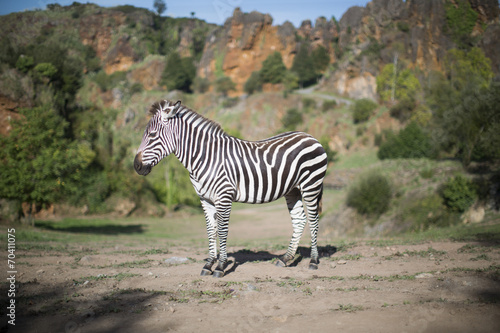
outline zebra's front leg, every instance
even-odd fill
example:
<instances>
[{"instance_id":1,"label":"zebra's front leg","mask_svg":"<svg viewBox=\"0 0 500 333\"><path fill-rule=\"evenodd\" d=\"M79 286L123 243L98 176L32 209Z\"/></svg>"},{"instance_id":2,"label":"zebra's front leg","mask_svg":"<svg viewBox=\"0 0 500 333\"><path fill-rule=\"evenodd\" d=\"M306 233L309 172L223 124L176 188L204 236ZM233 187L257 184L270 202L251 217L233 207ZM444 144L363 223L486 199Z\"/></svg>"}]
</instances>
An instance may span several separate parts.
<instances>
[{"instance_id":1,"label":"zebra's front leg","mask_svg":"<svg viewBox=\"0 0 500 333\"><path fill-rule=\"evenodd\" d=\"M220 278L224 276L224 271L227 261L227 251L226 244L228 233L228 226L229 218L231 210L231 200L227 203L218 205L217 208L216 218L217 220L217 233L219 241L219 247L220 251L218 264L213 273L214 277Z\"/></svg>"},{"instance_id":2,"label":"zebra's front leg","mask_svg":"<svg viewBox=\"0 0 500 333\"><path fill-rule=\"evenodd\" d=\"M212 269L213 264L217 261L217 232L216 215L216 211L215 207L212 203L205 200L201 199L202 208L203 208L205 216L207 229L207 233L209 241L209 257L206 262L201 272L201 276L212 275Z\"/></svg>"}]
</instances>

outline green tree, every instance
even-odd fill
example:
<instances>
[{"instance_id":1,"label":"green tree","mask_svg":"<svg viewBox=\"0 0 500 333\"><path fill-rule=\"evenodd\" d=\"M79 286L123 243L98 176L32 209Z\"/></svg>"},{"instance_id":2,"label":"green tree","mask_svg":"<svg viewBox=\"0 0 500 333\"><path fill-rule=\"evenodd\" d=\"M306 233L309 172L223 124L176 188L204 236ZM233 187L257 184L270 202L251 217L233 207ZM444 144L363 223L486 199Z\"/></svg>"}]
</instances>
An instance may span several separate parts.
<instances>
[{"instance_id":1,"label":"green tree","mask_svg":"<svg viewBox=\"0 0 500 333\"><path fill-rule=\"evenodd\" d=\"M416 122L412 122L396 135L388 133L387 140L380 145L380 148L377 154L380 159L415 158L430 158L435 157L435 151L430 137Z\"/></svg>"},{"instance_id":2,"label":"green tree","mask_svg":"<svg viewBox=\"0 0 500 333\"><path fill-rule=\"evenodd\" d=\"M327 50L321 44L312 51L312 58L314 66L316 73L321 73L325 71L330 63L330 57Z\"/></svg>"},{"instance_id":3,"label":"green tree","mask_svg":"<svg viewBox=\"0 0 500 333\"><path fill-rule=\"evenodd\" d=\"M461 159L466 167L473 160L475 153L479 153L478 149L482 150L482 156L488 160L496 159L499 154L490 148L488 142L497 142L499 139L497 134L500 122L498 108L500 88L499 83L491 83L493 75L490 61L479 48L473 48L468 51L453 49L448 52L445 63L445 76L438 73L432 73L429 78L430 84L426 96L426 101L432 112L432 130L441 149L454 154Z\"/></svg>"},{"instance_id":4,"label":"green tree","mask_svg":"<svg viewBox=\"0 0 500 333\"><path fill-rule=\"evenodd\" d=\"M167 8L165 1L161 0L155 0L153 4L153 6L155 9L157 13L157 14L161 16L163 12L165 12Z\"/></svg>"},{"instance_id":5,"label":"green tree","mask_svg":"<svg viewBox=\"0 0 500 333\"><path fill-rule=\"evenodd\" d=\"M56 202L68 194L79 190L79 185L84 169L94 160L95 154L87 143L68 140L65 135L68 124L49 107L45 106L31 109L21 109L22 118L12 122L12 129L8 136L0 137L0 168L2 175L0 179L0 197L40 205L44 205Z\"/></svg>"},{"instance_id":6,"label":"green tree","mask_svg":"<svg viewBox=\"0 0 500 333\"><path fill-rule=\"evenodd\" d=\"M373 171L363 175L355 184L350 187L347 195L346 204L355 209L360 214L372 216L379 216L388 210L393 192L392 186L388 178L379 172Z\"/></svg>"},{"instance_id":7,"label":"green tree","mask_svg":"<svg viewBox=\"0 0 500 333\"><path fill-rule=\"evenodd\" d=\"M471 34L478 18L478 13L471 8L469 1L465 0L458 0L454 1L446 0L445 5L446 21L445 32L449 33L457 45L462 48L467 47L472 43Z\"/></svg>"},{"instance_id":8,"label":"green tree","mask_svg":"<svg viewBox=\"0 0 500 333\"><path fill-rule=\"evenodd\" d=\"M373 112L377 107L379 105L370 99L364 98L362 99L356 100L352 107L353 117L353 122L356 124L367 121L373 113Z\"/></svg>"},{"instance_id":9,"label":"green tree","mask_svg":"<svg viewBox=\"0 0 500 333\"><path fill-rule=\"evenodd\" d=\"M297 74L299 81L300 86L306 86L311 84L315 82L317 76L315 70L313 59L310 54L309 45L306 43L302 43L299 48L298 52L294 58L292 65L291 70Z\"/></svg>"},{"instance_id":10,"label":"green tree","mask_svg":"<svg viewBox=\"0 0 500 333\"><path fill-rule=\"evenodd\" d=\"M260 71L253 71L251 75L246 82L244 86L244 91L248 94L253 94L254 92L262 90L262 80Z\"/></svg>"},{"instance_id":11,"label":"green tree","mask_svg":"<svg viewBox=\"0 0 500 333\"><path fill-rule=\"evenodd\" d=\"M494 75L491 66L491 60L485 56L483 52L480 48L475 47L467 51L452 49L448 51L445 61L445 66L446 72L451 82L452 87L460 94L465 89L470 89L473 85L477 89L486 88L488 87Z\"/></svg>"},{"instance_id":12,"label":"green tree","mask_svg":"<svg viewBox=\"0 0 500 333\"><path fill-rule=\"evenodd\" d=\"M377 92L383 101L390 101L406 99L415 99L417 92L421 90L421 84L410 69L401 69L391 63L384 66L381 72L376 78Z\"/></svg>"},{"instance_id":13,"label":"green tree","mask_svg":"<svg viewBox=\"0 0 500 333\"><path fill-rule=\"evenodd\" d=\"M191 92L191 86L196 75L196 67L194 66L192 58L188 57L181 58L177 52L172 52L167 59L165 68L162 74L162 84L165 84L169 90L174 90L178 89L187 92Z\"/></svg>"},{"instance_id":14,"label":"green tree","mask_svg":"<svg viewBox=\"0 0 500 333\"><path fill-rule=\"evenodd\" d=\"M262 66L260 73L261 78L264 83L272 83L274 84L282 82L285 76L286 68L283 62L281 53L276 51L270 55L263 61Z\"/></svg>"},{"instance_id":15,"label":"green tree","mask_svg":"<svg viewBox=\"0 0 500 333\"><path fill-rule=\"evenodd\" d=\"M236 87L234 82L232 81L230 77L224 76L220 76L222 77L217 78L215 82L215 87L216 91L220 93L225 97L226 97L229 91L234 90L235 90Z\"/></svg>"}]
</instances>

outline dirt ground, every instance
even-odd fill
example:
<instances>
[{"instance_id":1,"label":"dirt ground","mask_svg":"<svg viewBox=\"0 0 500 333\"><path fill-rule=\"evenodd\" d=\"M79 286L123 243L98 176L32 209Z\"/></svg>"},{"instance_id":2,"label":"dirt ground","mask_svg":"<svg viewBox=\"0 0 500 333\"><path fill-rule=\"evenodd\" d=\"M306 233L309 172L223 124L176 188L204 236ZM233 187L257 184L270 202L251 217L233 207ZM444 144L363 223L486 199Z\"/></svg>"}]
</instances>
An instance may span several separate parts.
<instances>
[{"instance_id":1,"label":"dirt ground","mask_svg":"<svg viewBox=\"0 0 500 333\"><path fill-rule=\"evenodd\" d=\"M111 239L103 246L70 244L68 253L35 248L17 252L18 265L15 327L2 322L2 331L15 332L184 332L430 332L500 332L500 278L499 274L500 248L487 243L435 242L403 245L386 245L382 242L367 240L323 244L320 248L322 257L319 269L315 271L308 270L309 245L306 237L293 266L284 268L273 265L274 257L283 253L286 243L276 250L241 246L229 246L230 263L223 279L199 276L207 250L204 246L186 243L163 249L156 245L115 243ZM247 216L252 216L253 210L242 209L234 213L235 223L229 235L241 239L265 236L281 237L290 230L260 220L250 223L241 222ZM270 213L267 219L273 219L279 212ZM4 283L1 290L3 298L6 293ZM5 318L5 306L1 316Z\"/></svg>"}]
</instances>

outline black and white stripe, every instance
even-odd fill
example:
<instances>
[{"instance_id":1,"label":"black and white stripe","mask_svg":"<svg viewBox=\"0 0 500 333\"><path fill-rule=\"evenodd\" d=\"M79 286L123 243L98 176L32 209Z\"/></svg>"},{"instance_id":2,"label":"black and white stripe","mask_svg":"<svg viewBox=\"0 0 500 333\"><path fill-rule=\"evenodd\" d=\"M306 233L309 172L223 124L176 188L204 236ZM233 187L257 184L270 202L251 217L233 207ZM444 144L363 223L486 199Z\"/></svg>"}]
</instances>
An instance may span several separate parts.
<instances>
[{"instance_id":1,"label":"black and white stripe","mask_svg":"<svg viewBox=\"0 0 500 333\"><path fill-rule=\"evenodd\" d=\"M215 276L222 276L227 257L226 246L229 218L232 202L257 203L266 203L284 196L292 219L293 233L289 247L285 255L280 258L280 264L284 265L294 257L301 236L307 220L304 205L307 209L312 240L310 268L316 268L319 262L317 247L318 219L320 213L324 179L327 167L327 159L325 151L319 142L310 135L300 132L288 132L264 140L251 142L232 137L225 133L219 125L181 105L180 101L175 103L166 100L153 104L150 110L152 117L144 133L143 139L134 161L134 166L138 174L147 175L161 159L173 153L188 170L193 185L200 198L205 213L209 243L209 258L201 274L210 274L212 266L217 259L216 239L219 239L220 254Z\"/></svg>"}]
</instances>

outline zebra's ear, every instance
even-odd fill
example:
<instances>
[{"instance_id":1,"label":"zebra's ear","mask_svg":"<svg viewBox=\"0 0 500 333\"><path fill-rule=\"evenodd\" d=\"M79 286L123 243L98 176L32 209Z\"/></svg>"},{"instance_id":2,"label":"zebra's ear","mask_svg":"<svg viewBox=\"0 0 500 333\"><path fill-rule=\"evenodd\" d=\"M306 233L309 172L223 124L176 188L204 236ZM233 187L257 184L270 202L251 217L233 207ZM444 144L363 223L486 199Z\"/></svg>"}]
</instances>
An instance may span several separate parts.
<instances>
[{"instance_id":1,"label":"zebra's ear","mask_svg":"<svg viewBox=\"0 0 500 333\"><path fill-rule=\"evenodd\" d=\"M175 116L181 105L181 101L179 99L174 105L169 108L170 110L171 111L167 113L169 114L165 114L167 119L169 118L173 118Z\"/></svg>"}]
</instances>

